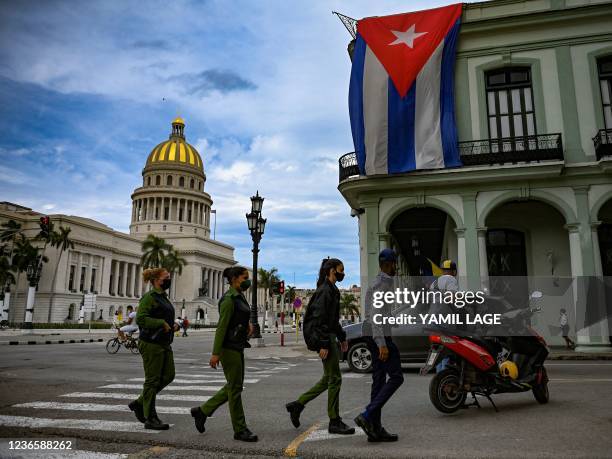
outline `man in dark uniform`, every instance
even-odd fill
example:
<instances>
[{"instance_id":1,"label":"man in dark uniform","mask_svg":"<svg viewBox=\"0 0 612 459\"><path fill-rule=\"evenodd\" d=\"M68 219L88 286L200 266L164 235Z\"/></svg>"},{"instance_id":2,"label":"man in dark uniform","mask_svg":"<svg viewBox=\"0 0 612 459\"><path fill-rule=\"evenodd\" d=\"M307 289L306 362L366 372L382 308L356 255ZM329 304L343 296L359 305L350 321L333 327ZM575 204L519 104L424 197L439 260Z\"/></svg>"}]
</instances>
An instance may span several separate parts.
<instances>
[{"instance_id":1,"label":"man in dark uniform","mask_svg":"<svg viewBox=\"0 0 612 459\"><path fill-rule=\"evenodd\" d=\"M373 292L382 292L393 291L397 258L395 253L390 249L383 249L379 255L379 263L380 271L371 287L366 294L364 326L369 335L368 327L371 331L371 335L368 339L368 346L372 355L373 365L371 399L364 412L355 418L355 423L364 430L370 442L389 442L398 440L398 436L387 432L382 425L381 418L381 412L382 408L404 381L401 366L400 355L397 346L393 343L390 324L375 324L372 318L375 313L380 314L384 317L390 317L393 313L392 305L385 303L381 309L373 309Z\"/></svg>"}]
</instances>

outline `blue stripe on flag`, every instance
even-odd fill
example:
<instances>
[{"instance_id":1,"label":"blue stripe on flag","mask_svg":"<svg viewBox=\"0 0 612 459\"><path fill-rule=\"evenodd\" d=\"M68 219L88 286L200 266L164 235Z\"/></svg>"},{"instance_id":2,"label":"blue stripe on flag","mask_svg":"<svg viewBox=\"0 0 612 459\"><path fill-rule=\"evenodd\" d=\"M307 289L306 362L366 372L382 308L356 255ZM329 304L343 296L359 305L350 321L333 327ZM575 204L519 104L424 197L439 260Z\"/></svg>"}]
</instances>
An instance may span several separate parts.
<instances>
[{"instance_id":1,"label":"blue stripe on flag","mask_svg":"<svg viewBox=\"0 0 612 459\"><path fill-rule=\"evenodd\" d=\"M366 44L362 37L358 33L355 45L350 79L349 94L349 110L351 125L352 135L359 168L360 174L365 175L365 163L366 159L364 118L363 109L363 89L364 67L366 48Z\"/></svg>"},{"instance_id":2,"label":"blue stripe on flag","mask_svg":"<svg viewBox=\"0 0 612 459\"><path fill-rule=\"evenodd\" d=\"M441 77L440 111L441 121L441 134L445 167L456 167L462 165L458 148L458 139L455 119L454 102L454 82L455 52L460 26L460 20L458 20L445 38L445 41L442 60Z\"/></svg>"},{"instance_id":3,"label":"blue stripe on flag","mask_svg":"<svg viewBox=\"0 0 612 459\"><path fill-rule=\"evenodd\" d=\"M412 85L404 98L401 98L394 85L389 79L388 89L388 173L398 173L410 171L416 169L415 152L415 104L416 80Z\"/></svg>"}]
</instances>

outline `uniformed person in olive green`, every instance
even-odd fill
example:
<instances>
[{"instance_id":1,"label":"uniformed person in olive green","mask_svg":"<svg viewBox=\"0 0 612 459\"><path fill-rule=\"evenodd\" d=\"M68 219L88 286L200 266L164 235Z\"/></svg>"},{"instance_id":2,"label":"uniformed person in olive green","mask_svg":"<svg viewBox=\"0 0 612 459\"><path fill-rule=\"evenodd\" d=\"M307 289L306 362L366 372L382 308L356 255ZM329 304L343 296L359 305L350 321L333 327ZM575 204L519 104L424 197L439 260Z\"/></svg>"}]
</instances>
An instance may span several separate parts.
<instances>
[{"instance_id":1,"label":"uniformed person in olive green","mask_svg":"<svg viewBox=\"0 0 612 459\"><path fill-rule=\"evenodd\" d=\"M243 293L251 286L247 269L243 267L238 266L225 269L223 275L230 287L219 302L219 320L216 330L210 366L216 369L220 361L227 381L224 387L205 403L200 406L192 408L191 413L194 418L196 429L202 434L205 430L205 424L207 417L211 416L223 403L228 402L232 425L234 433L234 439L249 442L255 442L258 438L247 427L245 419L241 396L243 390L244 374L244 348L250 347L248 337L253 333L253 328L249 321L250 317L250 308Z\"/></svg>"},{"instance_id":2,"label":"uniformed person in olive green","mask_svg":"<svg viewBox=\"0 0 612 459\"><path fill-rule=\"evenodd\" d=\"M139 340L139 350L143 360L145 379L142 392L139 398L128 405L139 420L144 423L146 429L167 430L169 425L161 421L157 415L155 407L156 395L165 387L173 381L175 374L174 360L171 345L174 333L179 327L174 323L175 317L175 311L165 292L170 288L170 274L163 268L146 269L143 274L144 282L151 282L153 288L143 295L139 303L136 321L140 329Z\"/></svg>"},{"instance_id":3,"label":"uniformed person in olive green","mask_svg":"<svg viewBox=\"0 0 612 459\"><path fill-rule=\"evenodd\" d=\"M313 387L304 393L297 400L287 404L286 408L290 415L291 421L295 428L300 426L300 415L306 404L324 392L328 391L328 406L327 410L329 418L328 433L350 435L355 433L355 429L345 424L340 417L339 402L342 379L339 363L341 350L344 354L348 349L346 335L339 322L340 308L340 293L335 284L344 280L344 265L339 259L329 258L322 261L317 282L317 289L308 305L303 324L303 333L309 349L317 351L322 361L323 367L323 376Z\"/></svg>"}]
</instances>

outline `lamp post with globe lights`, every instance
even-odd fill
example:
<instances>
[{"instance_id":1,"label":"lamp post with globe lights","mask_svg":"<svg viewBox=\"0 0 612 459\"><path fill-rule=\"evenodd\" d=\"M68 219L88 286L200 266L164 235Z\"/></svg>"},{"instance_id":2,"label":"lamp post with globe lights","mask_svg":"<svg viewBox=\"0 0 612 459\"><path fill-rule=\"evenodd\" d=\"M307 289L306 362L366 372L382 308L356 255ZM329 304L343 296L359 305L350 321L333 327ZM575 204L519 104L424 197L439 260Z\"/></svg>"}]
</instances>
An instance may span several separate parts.
<instances>
[{"instance_id":1,"label":"lamp post with globe lights","mask_svg":"<svg viewBox=\"0 0 612 459\"><path fill-rule=\"evenodd\" d=\"M251 322L254 327L253 338L261 338L261 333L258 318L257 293L257 276L258 262L259 244L264 233L265 229L266 221L261 214L264 198L260 196L257 191L256 195L251 197L252 207L250 213L246 214L247 224L252 237L253 245L252 251L253 253L253 273L252 292L251 315Z\"/></svg>"}]
</instances>

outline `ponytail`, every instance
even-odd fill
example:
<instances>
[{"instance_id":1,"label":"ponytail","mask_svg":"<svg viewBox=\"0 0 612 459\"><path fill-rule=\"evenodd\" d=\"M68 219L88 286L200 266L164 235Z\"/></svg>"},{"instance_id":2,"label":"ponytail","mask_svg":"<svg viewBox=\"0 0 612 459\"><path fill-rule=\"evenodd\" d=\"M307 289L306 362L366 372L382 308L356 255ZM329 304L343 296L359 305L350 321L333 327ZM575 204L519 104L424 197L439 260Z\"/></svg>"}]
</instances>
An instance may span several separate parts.
<instances>
[{"instance_id":1,"label":"ponytail","mask_svg":"<svg viewBox=\"0 0 612 459\"><path fill-rule=\"evenodd\" d=\"M329 275L331 269L336 268L343 264L341 260L334 258L327 258L323 259L320 267L319 274L317 282L317 287L321 286L325 281L325 280Z\"/></svg>"},{"instance_id":2,"label":"ponytail","mask_svg":"<svg viewBox=\"0 0 612 459\"><path fill-rule=\"evenodd\" d=\"M222 275L231 285L231 281L235 278L238 277L246 272L247 272L247 268L246 268L242 266L234 266L226 268L223 272Z\"/></svg>"}]
</instances>

